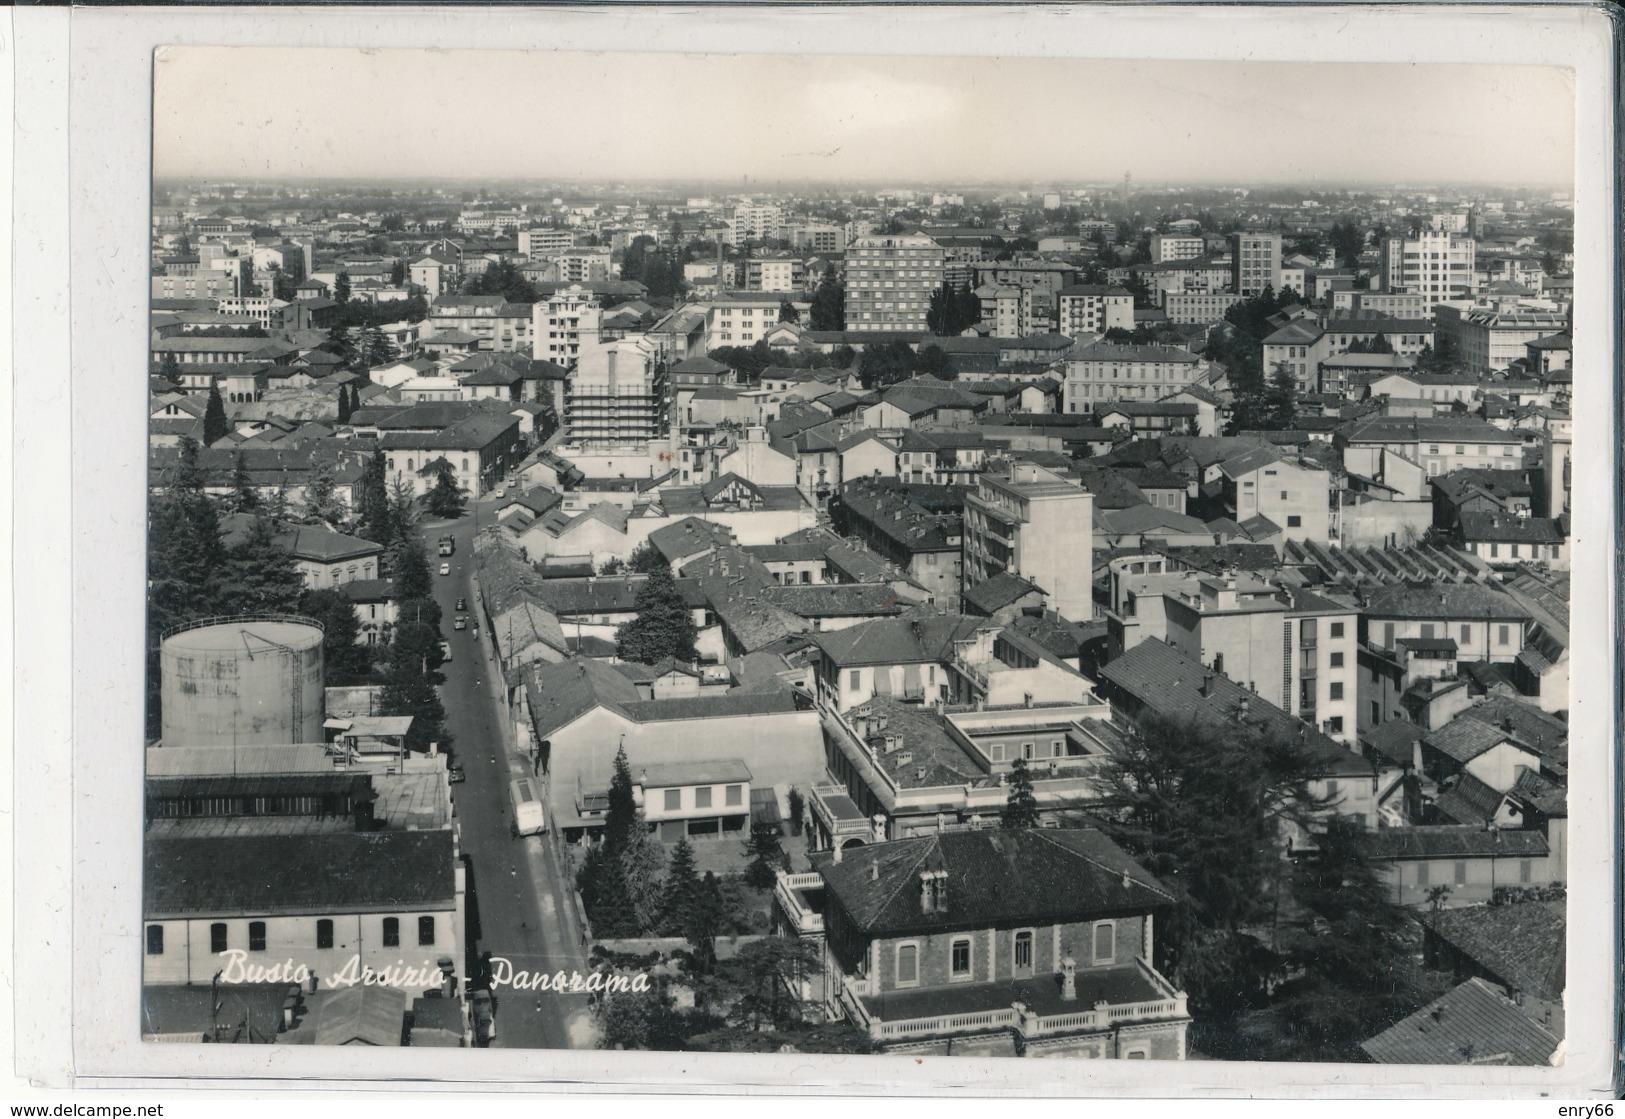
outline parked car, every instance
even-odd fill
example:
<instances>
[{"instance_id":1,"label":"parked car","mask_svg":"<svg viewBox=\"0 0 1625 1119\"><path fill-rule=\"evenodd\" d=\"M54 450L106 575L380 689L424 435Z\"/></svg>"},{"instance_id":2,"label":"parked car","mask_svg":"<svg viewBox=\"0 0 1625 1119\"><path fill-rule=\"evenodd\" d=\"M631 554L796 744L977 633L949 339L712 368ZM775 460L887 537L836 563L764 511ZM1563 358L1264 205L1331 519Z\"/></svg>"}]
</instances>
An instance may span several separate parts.
<instances>
[{"instance_id":1,"label":"parked car","mask_svg":"<svg viewBox=\"0 0 1625 1119\"><path fill-rule=\"evenodd\" d=\"M448 642L442 641L440 647L443 661L450 661L453 659L451 646Z\"/></svg>"},{"instance_id":2,"label":"parked car","mask_svg":"<svg viewBox=\"0 0 1625 1119\"><path fill-rule=\"evenodd\" d=\"M462 766L457 763L452 763L448 769L448 783L460 783L466 781L466 775Z\"/></svg>"},{"instance_id":3,"label":"parked car","mask_svg":"<svg viewBox=\"0 0 1625 1119\"><path fill-rule=\"evenodd\" d=\"M454 630L461 631L467 629L467 617L459 615L455 618L454 625Z\"/></svg>"},{"instance_id":4,"label":"parked car","mask_svg":"<svg viewBox=\"0 0 1625 1119\"><path fill-rule=\"evenodd\" d=\"M439 568L439 576L449 576L451 573L451 565L448 563L442 563Z\"/></svg>"},{"instance_id":5,"label":"parked car","mask_svg":"<svg viewBox=\"0 0 1625 1119\"><path fill-rule=\"evenodd\" d=\"M455 606L455 611L458 613L465 613L467 610L467 604L466 599L460 597L457 600Z\"/></svg>"}]
</instances>

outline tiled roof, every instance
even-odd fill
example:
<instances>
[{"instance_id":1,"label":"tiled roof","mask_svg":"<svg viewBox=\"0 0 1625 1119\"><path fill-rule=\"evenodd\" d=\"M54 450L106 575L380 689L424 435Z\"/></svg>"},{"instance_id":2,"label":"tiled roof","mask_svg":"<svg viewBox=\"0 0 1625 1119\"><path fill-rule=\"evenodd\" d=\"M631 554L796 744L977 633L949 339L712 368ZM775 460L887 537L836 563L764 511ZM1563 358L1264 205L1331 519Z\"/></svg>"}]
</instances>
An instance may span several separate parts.
<instances>
[{"instance_id":1,"label":"tiled roof","mask_svg":"<svg viewBox=\"0 0 1625 1119\"><path fill-rule=\"evenodd\" d=\"M670 563L678 563L691 556L734 542L734 535L726 526L694 517L687 517L650 533L648 538L651 545Z\"/></svg>"},{"instance_id":2,"label":"tiled roof","mask_svg":"<svg viewBox=\"0 0 1625 1119\"><path fill-rule=\"evenodd\" d=\"M1522 517L1500 513L1463 511L1459 516L1462 539L1468 542L1522 543L1543 544L1564 544L1568 538L1559 520L1550 518Z\"/></svg>"},{"instance_id":3,"label":"tiled roof","mask_svg":"<svg viewBox=\"0 0 1625 1119\"><path fill-rule=\"evenodd\" d=\"M1487 982L1475 977L1378 1035L1361 1044L1364 1051L1376 1063L1460 1065L1487 1064L1535 1066L1549 1065L1560 1044L1558 1039L1525 1014Z\"/></svg>"},{"instance_id":4,"label":"tiled roof","mask_svg":"<svg viewBox=\"0 0 1625 1119\"><path fill-rule=\"evenodd\" d=\"M1537 831L1487 829L1481 824L1377 828L1364 833L1363 843L1367 856L1374 859L1435 859L1484 857L1525 858L1544 857L1550 852L1545 837Z\"/></svg>"},{"instance_id":5,"label":"tiled roof","mask_svg":"<svg viewBox=\"0 0 1625 1119\"><path fill-rule=\"evenodd\" d=\"M527 700L536 735L542 740L600 706L622 713L624 706L642 701L636 684L607 663L588 658L577 657L558 663L533 665L526 681Z\"/></svg>"},{"instance_id":6,"label":"tiled roof","mask_svg":"<svg viewBox=\"0 0 1625 1119\"><path fill-rule=\"evenodd\" d=\"M1424 739L1425 744L1464 765L1504 742L1516 739L1512 733L1472 717L1458 716L1443 727L1432 731Z\"/></svg>"},{"instance_id":7,"label":"tiled roof","mask_svg":"<svg viewBox=\"0 0 1625 1119\"><path fill-rule=\"evenodd\" d=\"M1493 821L1505 798L1503 793L1471 774L1463 772L1454 787L1439 796L1434 803L1435 810L1448 822L1482 825Z\"/></svg>"},{"instance_id":8,"label":"tiled roof","mask_svg":"<svg viewBox=\"0 0 1625 1119\"><path fill-rule=\"evenodd\" d=\"M1143 363L1149 362L1195 364L1200 360L1194 353L1177 347L1154 345L1124 345L1096 342L1072 349L1067 356L1068 361L1132 362Z\"/></svg>"},{"instance_id":9,"label":"tiled roof","mask_svg":"<svg viewBox=\"0 0 1625 1119\"><path fill-rule=\"evenodd\" d=\"M901 613L906 605L889 585L882 583L827 583L817 585L769 586L760 593L763 599L802 618L839 617L871 617Z\"/></svg>"},{"instance_id":10,"label":"tiled roof","mask_svg":"<svg viewBox=\"0 0 1625 1119\"><path fill-rule=\"evenodd\" d=\"M1528 614L1511 596L1480 583L1399 583L1376 590L1366 602L1365 613L1374 618L1451 619L1528 621Z\"/></svg>"},{"instance_id":11,"label":"tiled roof","mask_svg":"<svg viewBox=\"0 0 1625 1119\"><path fill-rule=\"evenodd\" d=\"M1014 923L1053 924L1099 916L1143 912L1171 904L1174 899L1165 887L1098 831L1091 829L991 829L948 832L847 850L840 862L821 860L817 868L828 889L831 902L843 909L860 931L869 936L1004 926ZM940 870L946 872L946 908L929 912L922 909L920 873Z\"/></svg>"},{"instance_id":12,"label":"tiled roof","mask_svg":"<svg viewBox=\"0 0 1625 1119\"><path fill-rule=\"evenodd\" d=\"M972 607L976 613L989 616L1035 592L1042 595L1044 591L1035 584L1013 573L1003 572L964 590L962 597L967 606ZM1076 655L1075 649L1071 655Z\"/></svg>"},{"instance_id":13,"label":"tiled roof","mask_svg":"<svg viewBox=\"0 0 1625 1119\"><path fill-rule=\"evenodd\" d=\"M1509 794L1513 799L1548 817L1567 818L1566 788L1547 779L1533 769L1521 768L1513 787Z\"/></svg>"},{"instance_id":14,"label":"tiled roof","mask_svg":"<svg viewBox=\"0 0 1625 1119\"><path fill-rule=\"evenodd\" d=\"M1565 941L1566 923L1563 902L1534 901L1502 905L1476 906L1442 909L1428 920L1429 932L1458 950L1510 988L1545 1000L1557 1000L1563 997L1565 985Z\"/></svg>"},{"instance_id":15,"label":"tiled roof","mask_svg":"<svg viewBox=\"0 0 1625 1119\"><path fill-rule=\"evenodd\" d=\"M327 915L377 911L451 908L455 898L453 832L443 830L346 832L322 834L197 837L178 839L148 838L144 846L144 917L152 919L204 916L302 914Z\"/></svg>"},{"instance_id":16,"label":"tiled roof","mask_svg":"<svg viewBox=\"0 0 1625 1119\"><path fill-rule=\"evenodd\" d=\"M1129 696L1145 709L1175 720L1192 721L1209 728L1235 727L1242 718L1240 704L1247 701L1246 725L1279 741L1299 739L1313 755L1317 774L1325 776L1369 776L1373 770L1370 762L1223 675L1215 674L1159 639L1153 638L1140 643L1102 668L1102 683Z\"/></svg>"},{"instance_id":17,"label":"tiled roof","mask_svg":"<svg viewBox=\"0 0 1625 1119\"><path fill-rule=\"evenodd\" d=\"M1399 765L1407 767L1412 766L1415 760L1414 744L1424 738L1426 732L1415 724L1403 719L1391 719L1360 734L1361 741L1383 757Z\"/></svg>"},{"instance_id":18,"label":"tiled roof","mask_svg":"<svg viewBox=\"0 0 1625 1119\"><path fill-rule=\"evenodd\" d=\"M953 642L958 639L966 639L985 623L985 619L954 615L910 619L879 619L836 631L817 633L812 637L823 652L835 665L844 668L868 665L901 665L946 662L952 655Z\"/></svg>"}]
</instances>

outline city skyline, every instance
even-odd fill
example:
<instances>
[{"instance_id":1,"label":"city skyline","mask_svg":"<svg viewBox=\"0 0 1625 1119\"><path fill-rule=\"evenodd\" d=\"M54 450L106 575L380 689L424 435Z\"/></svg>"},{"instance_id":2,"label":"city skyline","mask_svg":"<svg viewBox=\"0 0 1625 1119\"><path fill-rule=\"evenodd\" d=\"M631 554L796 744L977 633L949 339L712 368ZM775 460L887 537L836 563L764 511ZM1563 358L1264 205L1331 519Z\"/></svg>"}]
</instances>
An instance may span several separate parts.
<instances>
[{"instance_id":1,"label":"city skyline","mask_svg":"<svg viewBox=\"0 0 1625 1119\"><path fill-rule=\"evenodd\" d=\"M1322 189L1381 184L1565 187L1573 182L1573 90L1567 70L1518 66L1130 61L1011 58L892 58L278 49L254 48L165 48L155 60L154 173L160 179L311 178L602 182L804 183L984 184L1118 182L1127 170L1144 186L1299 185ZM571 92L621 88L634 78L641 87L680 90L676 111L657 113ZM1461 88L1474 89L1478 109L1443 126L1416 106L1445 101ZM268 72L315 95L270 107L261 77ZM1519 159L1504 158L1507 135L1519 136ZM365 106L364 114L333 113L335 105ZM1056 122L1079 122L1070 137Z\"/></svg>"}]
</instances>

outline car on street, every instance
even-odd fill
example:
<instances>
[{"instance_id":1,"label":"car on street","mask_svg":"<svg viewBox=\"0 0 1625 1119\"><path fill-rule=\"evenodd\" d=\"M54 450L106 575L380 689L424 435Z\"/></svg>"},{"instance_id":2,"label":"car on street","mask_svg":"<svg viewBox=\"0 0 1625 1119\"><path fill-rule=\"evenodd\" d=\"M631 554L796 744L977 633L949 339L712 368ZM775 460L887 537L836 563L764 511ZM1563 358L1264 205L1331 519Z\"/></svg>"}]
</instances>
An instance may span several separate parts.
<instances>
[{"instance_id":1,"label":"car on street","mask_svg":"<svg viewBox=\"0 0 1625 1119\"><path fill-rule=\"evenodd\" d=\"M449 576L451 573L451 565L448 563L442 563L439 568L439 576Z\"/></svg>"},{"instance_id":2,"label":"car on street","mask_svg":"<svg viewBox=\"0 0 1625 1119\"><path fill-rule=\"evenodd\" d=\"M454 625L454 630L461 631L467 629L467 617L459 615L455 618Z\"/></svg>"},{"instance_id":3,"label":"car on street","mask_svg":"<svg viewBox=\"0 0 1625 1119\"><path fill-rule=\"evenodd\" d=\"M455 611L458 613L465 613L467 610L467 603L465 598L458 597L455 606Z\"/></svg>"},{"instance_id":4,"label":"car on street","mask_svg":"<svg viewBox=\"0 0 1625 1119\"><path fill-rule=\"evenodd\" d=\"M458 763L452 763L448 768L448 783L460 783L466 781L466 775L462 766Z\"/></svg>"},{"instance_id":5,"label":"car on street","mask_svg":"<svg viewBox=\"0 0 1625 1119\"><path fill-rule=\"evenodd\" d=\"M496 493L496 498L505 498L507 493L507 486L497 488Z\"/></svg>"},{"instance_id":6,"label":"car on street","mask_svg":"<svg viewBox=\"0 0 1625 1119\"><path fill-rule=\"evenodd\" d=\"M442 661L450 661L453 659L451 646L448 642L442 641L440 645Z\"/></svg>"}]
</instances>

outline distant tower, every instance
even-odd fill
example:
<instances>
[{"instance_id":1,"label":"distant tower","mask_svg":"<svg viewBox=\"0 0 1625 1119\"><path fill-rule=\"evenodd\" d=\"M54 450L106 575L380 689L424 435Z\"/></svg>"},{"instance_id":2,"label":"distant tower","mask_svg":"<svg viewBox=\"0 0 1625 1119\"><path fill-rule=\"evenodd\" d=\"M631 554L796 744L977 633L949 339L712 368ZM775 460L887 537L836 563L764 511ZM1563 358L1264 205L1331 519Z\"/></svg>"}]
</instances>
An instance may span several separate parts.
<instances>
[{"instance_id":1,"label":"distant tower","mask_svg":"<svg viewBox=\"0 0 1625 1119\"><path fill-rule=\"evenodd\" d=\"M1123 183L1121 190L1121 197L1123 202L1127 202L1132 192L1132 176L1130 172L1125 172Z\"/></svg>"}]
</instances>

